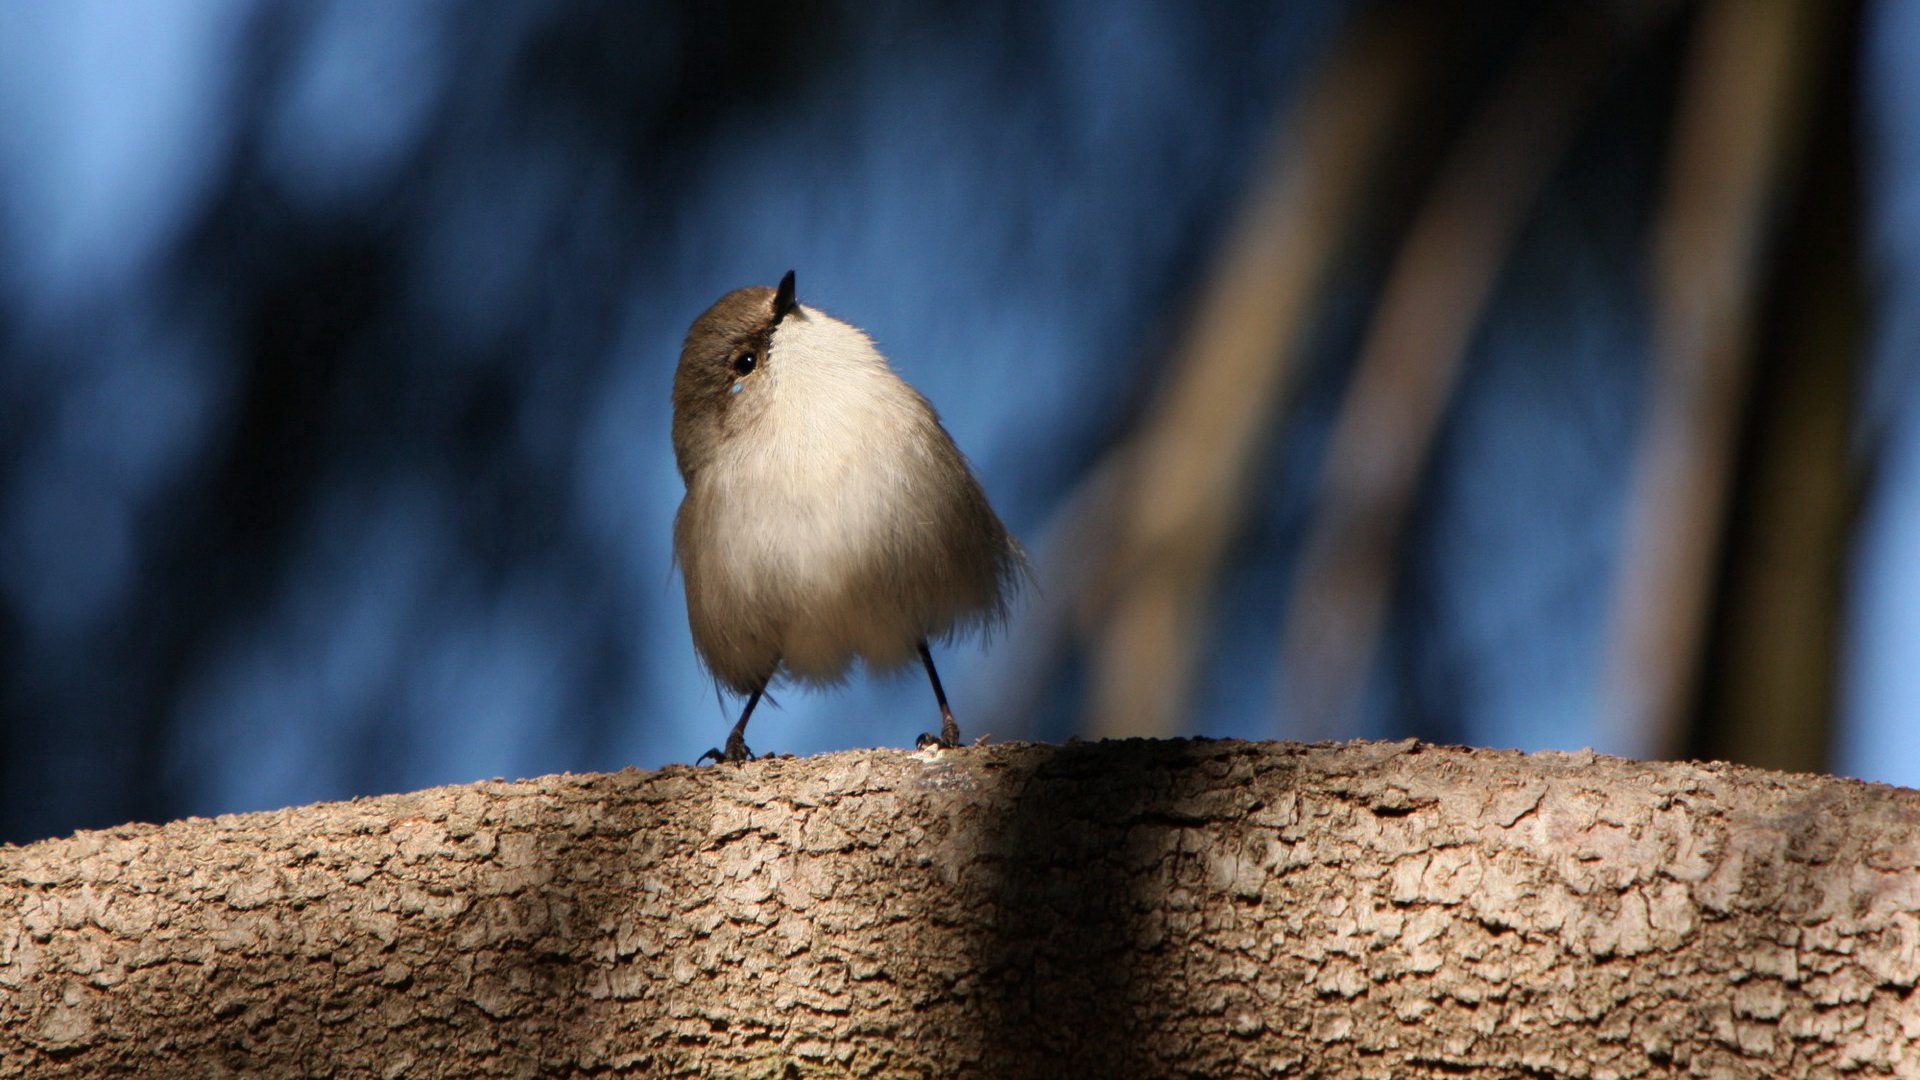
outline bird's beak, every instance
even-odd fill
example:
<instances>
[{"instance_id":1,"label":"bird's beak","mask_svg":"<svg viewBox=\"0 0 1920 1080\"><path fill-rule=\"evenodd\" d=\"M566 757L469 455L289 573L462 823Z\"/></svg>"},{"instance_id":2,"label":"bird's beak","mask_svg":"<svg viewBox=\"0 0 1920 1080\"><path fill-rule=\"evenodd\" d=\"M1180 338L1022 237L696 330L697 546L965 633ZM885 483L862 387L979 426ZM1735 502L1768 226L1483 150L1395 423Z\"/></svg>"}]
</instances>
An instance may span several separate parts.
<instances>
[{"instance_id":1,"label":"bird's beak","mask_svg":"<svg viewBox=\"0 0 1920 1080\"><path fill-rule=\"evenodd\" d=\"M786 315L796 307L795 290L795 273L790 269L781 280L777 289L773 307L773 324L777 325Z\"/></svg>"}]
</instances>

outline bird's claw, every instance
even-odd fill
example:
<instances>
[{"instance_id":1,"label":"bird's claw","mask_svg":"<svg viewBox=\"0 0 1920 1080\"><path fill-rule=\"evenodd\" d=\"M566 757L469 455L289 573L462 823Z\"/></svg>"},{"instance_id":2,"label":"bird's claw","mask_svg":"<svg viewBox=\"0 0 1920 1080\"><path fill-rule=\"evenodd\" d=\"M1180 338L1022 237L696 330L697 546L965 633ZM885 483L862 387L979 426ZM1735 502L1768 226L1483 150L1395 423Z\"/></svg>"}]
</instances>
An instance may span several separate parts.
<instances>
[{"instance_id":1,"label":"bird's claw","mask_svg":"<svg viewBox=\"0 0 1920 1080\"><path fill-rule=\"evenodd\" d=\"M696 759L695 765L702 764L710 758L717 764L728 762L738 765L753 759L754 755L742 738L736 734L727 739L724 751L719 748L711 748Z\"/></svg>"},{"instance_id":2,"label":"bird's claw","mask_svg":"<svg viewBox=\"0 0 1920 1080\"><path fill-rule=\"evenodd\" d=\"M961 746L960 735L957 723L949 716L944 721L941 734L937 737L931 733L923 733L916 739L916 748L923 750L933 746L942 749L956 749Z\"/></svg>"}]
</instances>

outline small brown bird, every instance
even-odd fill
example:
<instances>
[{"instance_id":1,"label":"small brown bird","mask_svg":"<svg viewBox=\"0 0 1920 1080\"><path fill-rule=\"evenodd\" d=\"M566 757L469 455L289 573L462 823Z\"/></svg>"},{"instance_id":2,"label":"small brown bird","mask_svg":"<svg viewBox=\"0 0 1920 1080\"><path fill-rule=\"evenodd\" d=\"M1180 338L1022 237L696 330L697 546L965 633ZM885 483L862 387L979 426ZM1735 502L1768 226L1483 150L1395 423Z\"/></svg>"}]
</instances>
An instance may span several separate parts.
<instances>
[{"instance_id":1,"label":"small brown bird","mask_svg":"<svg viewBox=\"0 0 1920 1080\"><path fill-rule=\"evenodd\" d=\"M836 682L858 657L870 671L892 670L920 657L943 718L940 736L921 735L920 745L958 746L960 736L927 643L999 621L1023 558L930 403L893 371L865 331L796 301L791 270L776 289L757 285L730 291L693 322L683 346L673 388L673 443L686 492L675 522L675 556L684 581L693 641L702 661L720 684L748 698L724 745L700 756L739 763L752 757L743 735L754 708L776 674L813 685Z\"/></svg>"}]
</instances>

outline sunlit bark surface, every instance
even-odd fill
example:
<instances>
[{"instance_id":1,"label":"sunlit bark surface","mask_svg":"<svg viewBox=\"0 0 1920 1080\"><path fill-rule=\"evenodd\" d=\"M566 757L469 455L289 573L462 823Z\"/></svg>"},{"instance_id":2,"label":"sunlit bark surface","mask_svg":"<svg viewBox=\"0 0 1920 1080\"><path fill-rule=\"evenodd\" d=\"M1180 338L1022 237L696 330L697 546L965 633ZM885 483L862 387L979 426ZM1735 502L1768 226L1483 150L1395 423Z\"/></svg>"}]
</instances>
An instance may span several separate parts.
<instances>
[{"instance_id":1,"label":"sunlit bark surface","mask_svg":"<svg viewBox=\"0 0 1920 1080\"><path fill-rule=\"evenodd\" d=\"M533 1077L620 1076L1471 1077L1890 1076L1920 1074L1920 792L1744 769L1391 744L1296 745L1135 741L1071 746L1006 745L933 753L881 750L721 767L485 783L260 814L121 828L0 851L0 1077L127 1076Z\"/></svg>"}]
</instances>

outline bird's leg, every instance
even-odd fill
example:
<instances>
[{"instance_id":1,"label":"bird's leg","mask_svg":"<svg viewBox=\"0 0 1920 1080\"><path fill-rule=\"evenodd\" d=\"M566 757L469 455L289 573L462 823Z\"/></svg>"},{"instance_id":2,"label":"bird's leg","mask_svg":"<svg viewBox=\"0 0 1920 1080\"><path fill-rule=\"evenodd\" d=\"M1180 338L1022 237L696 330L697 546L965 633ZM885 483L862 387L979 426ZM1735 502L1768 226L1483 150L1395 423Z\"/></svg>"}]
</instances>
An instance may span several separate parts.
<instances>
[{"instance_id":1,"label":"bird's leg","mask_svg":"<svg viewBox=\"0 0 1920 1080\"><path fill-rule=\"evenodd\" d=\"M752 759L752 753L744 740L744 732L753 711L765 691L769 678L764 680L752 691L740 716L727 737L724 750L717 748L711 748L696 759L696 765L705 762L710 756L716 763L727 762L739 764Z\"/></svg>"},{"instance_id":2,"label":"bird's leg","mask_svg":"<svg viewBox=\"0 0 1920 1080\"><path fill-rule=\"evenodd\" d=\"M960 744L959 730L950 708L935 667L927 642L923 639L918 644L918 651L927 672L943 721L941 733L937 739L929 733L922 733L915 744L922 748L932 745L947 749L958 748Z\"/></svg>"}]
</instances>

